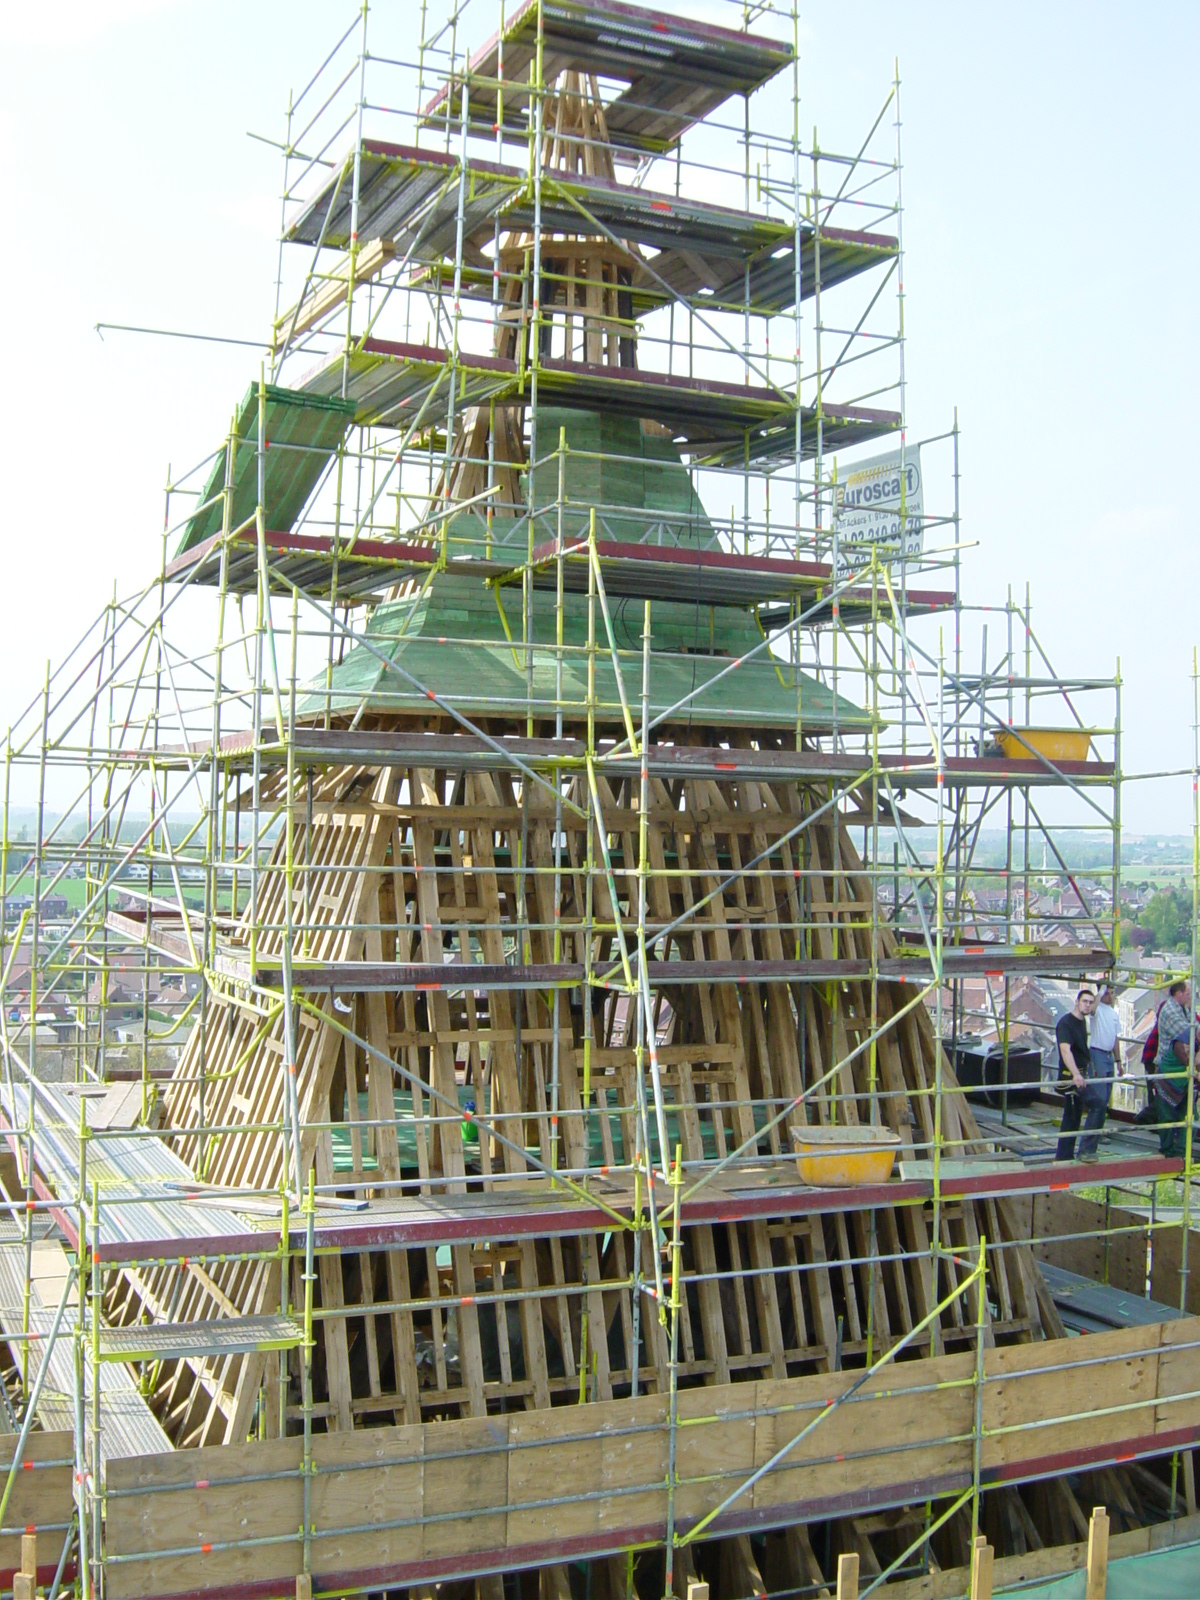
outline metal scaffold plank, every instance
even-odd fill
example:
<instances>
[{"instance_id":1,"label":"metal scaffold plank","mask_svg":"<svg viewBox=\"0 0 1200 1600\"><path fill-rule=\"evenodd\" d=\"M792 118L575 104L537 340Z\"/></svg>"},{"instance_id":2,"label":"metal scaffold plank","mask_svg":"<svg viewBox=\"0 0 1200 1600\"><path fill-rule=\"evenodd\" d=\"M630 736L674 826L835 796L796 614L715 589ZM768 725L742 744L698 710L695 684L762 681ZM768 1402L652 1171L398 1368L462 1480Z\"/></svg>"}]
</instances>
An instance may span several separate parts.
<instances>
[{"instance_id":1,"label":"metal scaffold plank","mask_svg":"<svg viewBox=\"0 0 1200 1600\"><path fill-rule=\"evenodd\" d=\"M33 1243L29 1325L32 1335L30 1373L31 1388L43 1359L49 1363L38 1406L38 1419L44 1429L72 1432L75 1422L75 1343L79 1321L74 1289L53 1345L49 1340L62 1288L71 1268L62 1245L50 1238ZM171 1441L152 1412L132 1373L122 1364L104 1364L99 1375L100 1455L103 1463L172 1449ZM26 1245L0 1245L0 1330L14 1340L13 1349L20 1350L23 1334L26 1279ZM90 1460L93 1372L90 1356L84 1360L85 1410Z\"/></svg>"}]
</instances>

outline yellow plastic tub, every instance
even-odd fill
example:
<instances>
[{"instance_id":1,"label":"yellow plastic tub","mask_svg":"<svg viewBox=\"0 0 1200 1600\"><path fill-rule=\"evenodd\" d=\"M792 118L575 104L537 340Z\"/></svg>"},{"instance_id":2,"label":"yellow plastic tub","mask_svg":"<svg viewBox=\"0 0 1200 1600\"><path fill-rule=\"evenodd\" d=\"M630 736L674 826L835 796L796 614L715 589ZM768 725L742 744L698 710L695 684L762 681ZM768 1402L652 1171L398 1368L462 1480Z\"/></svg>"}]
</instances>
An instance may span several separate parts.
<instances>
[{"instance_id":1,"label":"yellow plastic tub","mask_svg":"<svg viewBox=\"0 0 1200 1600\"><path fill-rule=\"evenodd\" d=\"M885 1182L890 1177L901 1142L898 1135L888 1128L866 1125L792 1127L791 1135L799 1173L803 1182L816 1187L848 1187Z\"/></svg>"},{"instance_id":2,"label":"yellow plastic tub","mask_svg":"<svg viewBox=\"0 0 1200 1600\"><path fill-rule=\"evenodd\" d=\"M996 739L1005 755L1011 759L1035 760L1034 751L1053 761L1085 761L1088 757L1092 734L1090 729L1076 727L1060 728L1021 727L997 730Z\"/></svg>"}]
</instances>

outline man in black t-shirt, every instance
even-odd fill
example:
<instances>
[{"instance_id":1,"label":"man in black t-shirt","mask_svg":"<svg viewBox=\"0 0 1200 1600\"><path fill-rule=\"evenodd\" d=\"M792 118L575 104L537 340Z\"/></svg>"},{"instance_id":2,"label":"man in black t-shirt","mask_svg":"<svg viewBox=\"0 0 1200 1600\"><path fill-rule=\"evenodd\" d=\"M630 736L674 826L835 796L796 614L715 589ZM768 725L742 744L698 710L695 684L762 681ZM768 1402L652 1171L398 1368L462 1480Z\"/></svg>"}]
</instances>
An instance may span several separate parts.
<instances>
[{"instance_id":1,"label":"man in black t-shirt","mask_svg":"<svg viewBox=\"0 0 1200 1600\"><path fill-rule=\"evenodd\" d=\"M1103 1124L1106 1108L1095 1095L1088 1099L1090 1056L1088 1042L1087 1019L1094 1009L1095 995L1091 987L1084 985L1078 991L1073 1009L1060 1018L1055 1029L1059 1061L1058 1086L1066 1095L1055 1160L1070 1161L1075 1157L1076 1134L1082 1121L1085 1132L1097 1131ZM1087 1159L1097 1159L1094 1151Z\"/></svg>"}]
</instances>

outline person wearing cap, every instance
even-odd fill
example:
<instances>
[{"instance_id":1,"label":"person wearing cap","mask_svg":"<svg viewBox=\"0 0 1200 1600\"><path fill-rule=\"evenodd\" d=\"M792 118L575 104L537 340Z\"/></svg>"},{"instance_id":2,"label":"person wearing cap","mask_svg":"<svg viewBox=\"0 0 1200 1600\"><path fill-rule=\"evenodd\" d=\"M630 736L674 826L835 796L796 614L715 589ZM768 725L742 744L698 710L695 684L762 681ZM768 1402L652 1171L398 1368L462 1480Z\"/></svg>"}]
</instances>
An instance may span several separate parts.
<instances>
[{"instance_id":1,"label":"person wearing cap","mask_svg":"<svg viewBox=\"0 0 1200 1600\"><path fill-rule=\"evenodd\" d=\"M1089 1094L1102 1106L1099 1127L1103 1128L1111 1100L1113 1083L1120 1068L1119 1019L1114 1004L1115 992L1112 984L1106 980L1100 986L1089 1028ZM1078 1148L1079 1159L1087 1160L1098 1152L1099 1133L1080 1137Z\"/></svg>"},{"instance_id":2,"label":"person wearing cap","mask_svg":"<svg viewBox=\"0 0 1200 1600\"><path fill-rule=\"evenodd\" d=\"M1090 1057L1087 1022L1095 1003L1095 992L1089 985L1080 985L1073 1008L1059 1019L1055 1029L1059 1058L1059 1086L1064 1095L1064 1106L1056 1152L1056 1161L1072 1161L1075 1157L1076 1135L1082 1122L1086 1134L1097 1134L1106 1116L1106 1102L1096 1092L1098 1086L1090 1082ZM1098 1138L1093 1138L1091 1151L1081 1159L1096 1160Z\"/></svg>"}]
</instances>

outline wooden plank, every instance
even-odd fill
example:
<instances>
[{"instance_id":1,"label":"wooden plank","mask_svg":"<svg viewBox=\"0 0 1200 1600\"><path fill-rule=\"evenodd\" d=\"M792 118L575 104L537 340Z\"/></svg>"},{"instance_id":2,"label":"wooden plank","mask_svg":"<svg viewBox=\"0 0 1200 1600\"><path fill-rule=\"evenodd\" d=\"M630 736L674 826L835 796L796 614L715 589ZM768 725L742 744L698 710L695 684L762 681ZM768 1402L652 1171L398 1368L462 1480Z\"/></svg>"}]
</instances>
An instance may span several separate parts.
<instances>
[{"instance_id":1,"label":"wooden plank","mask_svg":"<svg viewBox=\"0 0 1200 1600\"><path fill-rule=\"evenodd\" d=\"M676 1451L676 1517L682 1520L700 1517L754 1471L756 1463L757 1419L753 1411L756 1395L763 1385L735 1384L721 1387L683 1391L678 1397L679 1428Z\"/></svg>"},{"instance_id":2,"label":"wooden plank","mask_svg":"<svg viewBox=\"0 0 1200 1600\"><path fill-rule=\"evenodd\" d=\"M970 1579L970 1600L992 1600L994 1564L994 1551L984 1535L978 1535L974 1541L972 1552Z\"/></svg>"},{"instance_id":3,"label":"wooden plank","mask_svg":"<svg viewBox=\"0 0 1200 1600\"><path fill-rule=\"evenodd\" d=\"M1160 1327L1156 1326L1091 1335L1084 1343L1053 1341L1036 1346L1014 1346L987 1352L985 1359L987 1378L983 1398L983 1464L988 1470L1033 1457L1047 1457L1154 1435Z\"/></svg>"},{"instance_id":4,"label":"wooden plank","mask_svg":"<svg viewBox=\"0 0 1200 1600\"><path fill-rule=\"evenodd\" d=\"M1106 1591L1109 1543L1109 1519L1104 1507L1097 1507L1093 1511L1089 1526L1086 1573L1086 1600L1105 1600Z\"/></svg>"},{"instance_id":5,"label":"wooden plank","mask_svg":"<svg viewBox=\"0 0 1200 1600\"><path fill-rule=\"evenodd\" d=\"M995 1559L993 1569L993 1588L1000 1592L1069 1573L1079 1573L1085 1566L1087 1554L1086 1540ZM1200 1516L1191 1516L1118 1534L1109 1534L1109 1561L1196 1541L1200 1536ZM888 1600L961 1600L969 1581L969 1574L963 1568L948 1568L889 1585L885 1592Z\"/></svg>"},{"instance_id":6,"label":"wooden plank","mask_svg":"<svg viewBox=\"0 0 1200 1600\"><path fill-rule=\"evenodd\" d=\"M1183 1318L1161 1325L1155 1431L1170 1433L1180 1429L1200 1430L1200 1318Z\"/></svg>"},{"instance_id":7,"label":"wooden plank","mask_svg":"<svg viewBox=\"0 0 1200 1600\"><path fill-rule=\"evenodd\" d=\"M494 1550L515 1564L572 1538L610 1549L662 1526L665 1515L667 1397L654 1394L641 1399L317 1437L313 1513L321 1537L314 1541L314 1571L321 1573L400 1569ZM249 1580L249 1573L292 1575L300 1504L300 1440L294 1439L112 1463L108 1507L108 1549L115 1555L193 1547L198 1555L116 1564L111 1568L114 1600ZM805 1507L886 1504L912 1496L914 1485L970 1481L973 1356L964 1354L899 1364L880 1373L819 1424L780 1468L761 1479L734 1514L767 1525L805 1515ZM1067 1349L1058 1341L986 1352L985 1425L984 1472L1043 1462L1050 1454L1154 1436L1157 1328L1093 1336ZM844 1373L684 1390L679 1397L677 1511L683 1523L713 1507L816 1415L831 1396L847 1391L857 1375ZM284 1538L283 1545L222 1551L219 1545L255 1537ZM551 1507L533 1503L567 1497L576 1486L596 1495ZM423 1517L420 1528L383 1525ZM248 1493L249 1474L264 1486Z\"/></svg>"},{"instance_id":8,"label":"wooden plank","mask_svg":"<svg viewBox=\"0 0 1200 1600\"><path fill-rule=\"evenodd\" d=\"M478 1550L503 1548L507 1541L508 1474L510 1455L508 1448L510 1417L493 1416L425 1426L423 1515L449 1519L425 1522L422 1553L424 1559L467 1555ZM501 1508L492 1515L477 1515L494 1507Z\"/></svg>"},{"instance_id":9,"label":"wooden plank","mask_svg":"<svg viewBox=\"0 0 1200 1600\"><path fill-rule=\"evenodd\" d=\"M73 1435L66 1431L42 1432L32 1431L27 1438L23 1459L28 1469L18 1472L5 1513L5 1527L20 1531L0 1536L0 1585L10 1585L14 1574L21 1571L25 1554L23 1539L31 1533L37 1537L40 1582L51 1583L73 1514L72 1482L74 1459ZM5 1484L14 1456L17 1434L0 1434L0 1485Z\"/></svg>"},{"instance_id":10,"label":"wooden plank","mask_svg":"<svg viewBox=\"0 0 1200 1600\"><path fill-rule=\"evenodd\" d=\"M872 1379L813 1429L753 1491L753 1507L757 1512L788 1503L862 1494L866 1504L872 1487L970 1472L971 1460L970 1428L973 1411L973 1358L964 1354L894 1365ZM763 1381L757 1385L756 1467L764 1464L811 1423L826 1403L849 1390L862 1374L839 1372L814 1380Z\"/></svg>"}]
</instances>

